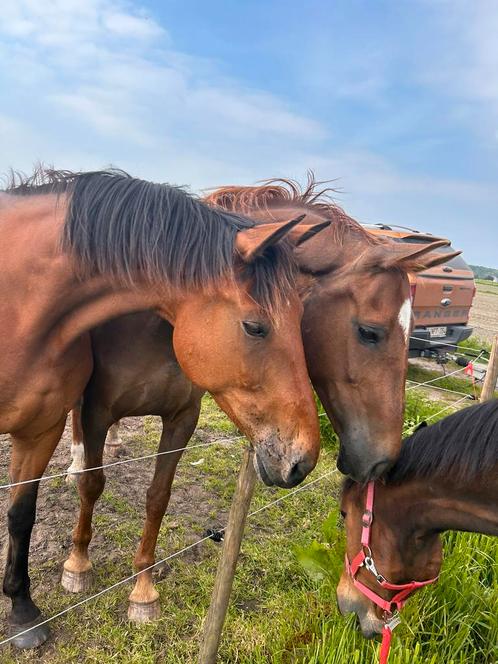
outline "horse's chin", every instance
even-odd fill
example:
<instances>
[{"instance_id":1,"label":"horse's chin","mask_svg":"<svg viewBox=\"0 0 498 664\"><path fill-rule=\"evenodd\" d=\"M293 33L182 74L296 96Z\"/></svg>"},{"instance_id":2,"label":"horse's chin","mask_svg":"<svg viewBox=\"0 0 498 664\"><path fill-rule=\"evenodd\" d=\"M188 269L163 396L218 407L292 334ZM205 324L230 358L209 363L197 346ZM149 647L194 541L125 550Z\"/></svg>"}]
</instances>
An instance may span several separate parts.
<instances>
[{"instance_id":1,"label":"horse's chin","mask_svg":"<svg viewBox=\"0 0 498 664\"><path fill-rule=\"evenodd\" d=\"M257 452L253 456L253 462L256 473L259 479L267 486L274 486L275 483L271 480L264 466L264 465Z\"/></svg>"},{"instance_id":2,"label":"horse's chin","mask_svg":"<svg viewBox=\"0 0 498 664\"><path fill-rule=\"evenodd\" d=\"M357 618L362 635L366 638L371 639L382 633L383 623L378 617L373 604L365 600L352 585L349 579L343 575L340 580L336 592L337 602L340 613L344 616L351 614L355 614Z\"/></svg>"}]
</instances>

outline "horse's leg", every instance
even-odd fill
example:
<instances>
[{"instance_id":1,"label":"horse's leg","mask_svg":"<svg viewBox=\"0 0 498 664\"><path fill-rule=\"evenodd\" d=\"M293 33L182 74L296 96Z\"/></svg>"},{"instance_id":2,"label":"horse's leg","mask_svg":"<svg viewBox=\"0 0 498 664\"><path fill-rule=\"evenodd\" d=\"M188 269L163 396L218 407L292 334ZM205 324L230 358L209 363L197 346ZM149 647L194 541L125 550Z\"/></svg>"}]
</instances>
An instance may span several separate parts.
<instances>
[{"instance_id":1,"label":"horse's leg","mask_svg":"<svg viewBox=\"0 0 498 664\"><path fill-rule=\"evenodd\" d=\"M105 483L105 477L103 469L81 473L78 482L78 488L80 499L80 509L78 521L73 533L73 546L69 557L65 562L61 582L64 588L71 592L81 592L89 589L92 578L92 564L88 555L88 548L92 535L92 521L94 506L103 491ZM112 421L108 415L84 402L82 412L83 437L85 450L85 469L102 465L102 459L105 440L108 429Z\"/></svg>"},{"instance_id":2,"label":"horse's leg","mask_svg":"<svg viewBox=\"0 0 498 664\"><path fill-rule=\"evenodd\" d=\"M12 488L8 513L8 523L9 541L3 588L3 592L11 599L12 609L9 619L11 635L18 634L42 621L41 612L30 597L30 580L28 572L28 562L31 533L35 521L37 496L39 483L33 482ZM12 436L12 450L10 470L10 476L12 483L41 477L63 433L66 416L46 433L33 438L19 435ZM24 634L14 638L13 643L20 648L33 648L42 644L49 636L49 625L41 625Z\"/></svg>"},{"instance_id":3,"label":"horse's leg","mask_svg":"<svg viewBox=\"0 0 498 664\"><path fill-rule=\"evenodd\" d=\"M119 420L110 427L105 444L104 450L107 455L112 456L117 456L122 446L122 440L120 436L120 422Z\"/></svg>"},{"instance_id":4,"label":"horse's leg","mask_svg":"<svg viewBox=\"0 0 498 664\"><path fill-rule=\"evenodd\" d=\"M146 511L146 519L141 540L134 561L134 567L137 572L143 570L155 562L155 549L161 523L169 501L171 492L171 487L178 462L184 452L180 449L185 447L194 432L199 416L199 403L195 402L183 414L173 422L167 422L163 417L163 430L159 448L159 452L178 449L177 453L165 454L156 458L156 465L153 480L147 492ZM139 575L134 588L129 597L130 602L128 612L129 619L138 622L147 622L158 618L160 614L159 595L153 584L151 569Z\"/></svg>"},{"instance_id":5,"label":"horse's leg","mask_svg":"<svg viewBox=\"0 0 498 664\"><path fill-rule=\"evenodd\" d=\"M73 408L71 415L72 431L71 456L72 462L68 469L68 473L75 473L82 470L84 467L84 453L83 434L81 422L81 401ZM71 474L66 476L66 482L69 484L75 484L77 479L77 475Z\"/></svg>"}]
</instances>

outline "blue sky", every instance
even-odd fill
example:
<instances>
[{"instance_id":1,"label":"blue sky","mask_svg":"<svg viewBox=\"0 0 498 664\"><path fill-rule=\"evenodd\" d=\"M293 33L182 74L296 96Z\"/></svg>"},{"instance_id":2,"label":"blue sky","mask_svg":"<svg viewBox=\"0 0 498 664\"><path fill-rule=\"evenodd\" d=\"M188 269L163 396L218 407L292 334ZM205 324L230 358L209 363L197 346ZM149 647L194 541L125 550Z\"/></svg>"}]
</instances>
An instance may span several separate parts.
<instances>
[{"instance_id":1,"label":"blue sky","mask_svg":"<svg viewBox=\"0 0 498 664\"><path fill-rule=\"evenodd\" d=\"M361 221L395 223L449 236L469 261L498 268L498 3L493 0L429 0L227 1L202 2L183 0L128 2L120 0L6 0L0 23L0 172L13 168L30 171L37 159L60 168L86 169L115 164L138 176L190 186L195 191L208 187L281 176L302 179L309 168L321 179L336 179L337 201Z\"/></svg>"}]
</instances>

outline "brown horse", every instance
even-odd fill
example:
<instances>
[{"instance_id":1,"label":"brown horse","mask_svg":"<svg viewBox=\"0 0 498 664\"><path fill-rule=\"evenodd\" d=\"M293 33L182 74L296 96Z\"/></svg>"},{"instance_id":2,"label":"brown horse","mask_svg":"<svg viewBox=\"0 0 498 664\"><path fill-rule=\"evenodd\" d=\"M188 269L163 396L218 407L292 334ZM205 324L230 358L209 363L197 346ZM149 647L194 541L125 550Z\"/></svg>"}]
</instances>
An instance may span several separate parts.
<instances>
[{"instance_id":1,"label":"brown horse","mask_svg":"<svg viewBox=\"0 0 498 664\"><path fill-rule=\"evenodd\" d=\"M263 221L275 221L306 212L307 219L318 223L331 220L331 225L321 232L323 243L311 238L298 249L298 257L302 280L305 287L303 329L308 368L313 383L341 436L341 468L361 479L374 477L396 458L401 438L408 334L410 321L408 270L421 269L446 259L426 253L441 245L437 242L427 247L380 244L337 207L323 200L311 181L305 192L273 184L256 188L222 189L208 197L210 204L219 204L234 211L249 213ZM173 328L152 314L144 313L114 320L91 332L95 365L93 375L85 392L82 413L87 468L101 465L106 432L114 421L127 415L159 414L163 420L160 452L184 448L196 426L202 393L183 375L172 346ZM79 487L82 505L78 524L73 534L74 547L64 569L63 584L68 590L78 591L88 587L91 565L88 555L93 507L104 486L103 471L94 471L80 476ZM174 473L182 452L158 457L155 474L147 493L147 514L143 535L134 561L137 572L152 565L159 528L169 500ZM131 596L130 617L149 620L158 614L157 594L150 570L139 576ZM82 456L81 434L77 425L72 461ZM267 481L265 467L258 463L259 474Z\"/></svg>"},{"instance_id":2,"label":"brown horse","mask_svg":"<svg viewBox=\"0 0 498 664\"><path fill-rule=\"evenodd\" d=\"M364 636L370 637L382 632L389 614L395 607L390 605L406 584L408 591L414 580L420 585L438 576L442 561L441 531L452 530L498 535L498 400L494 400L458 411L429 427L421 428L404 442L399 460L387 475L384 483L376 482L368 548L361 543L365 508L366 488L347 479L343 491L341 509L345 522L348 559L351 563L350 573L345 569L338 584L337 597L341 613L357 613ZM389 588L393 583L401 588Z\"/></svg>"},{"instance_id":3,"label":"brown horse","mask_svg":"<svg viewBox=\"0 0 498 664\"><path fill-rule=\"evenodd\" d=\"M316 411L306 369L300 331L302 306L294 287L292 248L279 241L293 229L296 242L314 230L307 227L298 232L295 220L261 226L245 218L213 209L176 188L142 181L117 171L75 174L43 171L0 194L0 336L2 351L0 389L0 431L12 433L11 480L14 484L8 516L9 546L3 591L12 599L11 630L14 635L39 622L40 612L30 597L28 569L29 540L34 521L38 482L22 483L41 476L60 438L68 411L75 405L91 375L93 364L88 330L113 317L150 308L176 327L173 337L164 339L165 347L171 344L187 378L209 391L255 445L259 464L268 480L287 487L296 484L316 465L319 449L319 432ZM47 626L38 626L16 639L17 646L35 646L47 639Z\"/></svg>"}]
</instances>

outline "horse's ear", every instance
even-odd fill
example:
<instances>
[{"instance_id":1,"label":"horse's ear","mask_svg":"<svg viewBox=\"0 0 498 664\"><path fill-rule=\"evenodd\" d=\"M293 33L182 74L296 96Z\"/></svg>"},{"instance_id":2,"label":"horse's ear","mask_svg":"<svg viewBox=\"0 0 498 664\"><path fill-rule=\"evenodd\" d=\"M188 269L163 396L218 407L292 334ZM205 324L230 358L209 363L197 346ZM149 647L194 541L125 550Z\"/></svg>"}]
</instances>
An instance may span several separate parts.
<instances>
[{"instance_id":1,"label":"horse's ear","mask_svg":"<svg viewBox=\"0 0 498 664\"><path fill-rule=\"evenodd\" d=\"M421 269L425 269L424 258L434 250L450 244L449 240L440 240L426 244L396 244L396 247L387 260L388 267L397 267L409 271L419 265L424 265Z\"/></svg>"},{"instance_id":2,"label":"horse's ear","mask_svg":"<svg viewBox=\"0 0 498 664\"><path fill-rule=\"evenodd\" d=\"M244 262L249 263L253 261L256 257L261 256L268 247L277 243L305 218L305 213L296 218L285 222L277 222L265 224L260 224L248 229L239 231L236 236L235 246L238 253Z\"/></svg>"},{"instance_id":3,"label":"horse's ear","mask_svg":"<svg viewBox=\"0 0 498 664\"><path fill-rule=\"evenodd\" d=\"M375 269L386 270L397 268L407 272L414 272L424 270L433 265L445 262L451 259L451 254L438 254L430 256L431 252L439 248L450 244L449 240L438 240L434 242L422 244L408 244L392 242L372 247L365 252L363 256L359 259L362 266L368 269Z\"/></svg>"},{"instance_id":4,"label":"horse's ear","mask_svg":"<svg viewBox=\"0 0 498 664\"><path fill-rule=\"evenodd\" d=\"M448 262L462 253L461 251L449 252L451 253L441 254L437 253L424 256L418 262L418 264L413 267L412 272L419 272Z\"/></svg>"},{"instance_id":5,"label":"horse's ear","mask_svg":"<svg viewBox=\"0 0 498 664\"><path fill-rule=\"evenodd\" d=\"M316 235L318 233L330 225L330 220L325 220L309 224L301 224L291 230L288 236L290 240L295 246L299 246Z\"/></svg>"}]
</instances>

